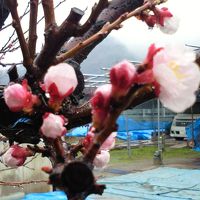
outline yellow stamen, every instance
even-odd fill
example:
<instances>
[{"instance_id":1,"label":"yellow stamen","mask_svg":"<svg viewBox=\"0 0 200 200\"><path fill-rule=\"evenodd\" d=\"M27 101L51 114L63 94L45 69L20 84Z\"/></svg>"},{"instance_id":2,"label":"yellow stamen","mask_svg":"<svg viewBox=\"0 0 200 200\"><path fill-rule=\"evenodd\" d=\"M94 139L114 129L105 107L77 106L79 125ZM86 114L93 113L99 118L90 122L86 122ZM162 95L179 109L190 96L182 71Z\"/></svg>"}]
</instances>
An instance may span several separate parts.
<instances>
[{"instance_id":1,"label":"yellow stamen","mask_svg":"<svg viewBox=\"0 0 200 200\"><path fill-rule=\"evenodd\" d=\"M171 61L168 65L168 66L173 72L177 78L178 79L182 79L186 77L186 75L182 74L180 71L180 65L178 65L175 61Z\"/></svg>"}]
</instances>

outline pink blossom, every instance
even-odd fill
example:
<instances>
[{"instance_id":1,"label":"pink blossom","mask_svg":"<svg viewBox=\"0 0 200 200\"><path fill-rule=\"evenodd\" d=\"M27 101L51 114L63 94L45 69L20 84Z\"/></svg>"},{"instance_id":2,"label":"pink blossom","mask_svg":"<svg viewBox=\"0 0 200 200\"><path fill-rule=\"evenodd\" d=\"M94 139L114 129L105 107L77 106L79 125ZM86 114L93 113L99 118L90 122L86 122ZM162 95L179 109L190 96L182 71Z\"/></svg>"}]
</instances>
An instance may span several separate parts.
<instances>
[{"instance_id":1,"label":"pink blossom","mask_svg":"<svg viewBox=\"0 0 200 200\"><path fill-rule=\"evenodd\" d=\"M17 145L13 145L5 152L7 153L3 154L2 159L3 163L8 166L11 167L15 167L22 166L24 163L27 157L33 155L27 148L24 148Z\"/></svg>"},{"instance_id":2,"label":"pink blossom","mask_svg":"<svg viewBox=\"0 0 200 200\"><path fill-rule=\"evenodd\" d=\"M116 132L112 132L114 133L111 133L109 137L105 140L103 144L101 145L100 150L109 150L113 148L115 144L115 142ZM83 141L83 146L87 149L88 149L90 145L91 145L94 139L95 135L95 133L93 132L95 129L93 126L90 131L87 134Z\"/></svg>"},{"instance_id":3,"label":"pink blossom","mask_svg":"<svg viewBox=\"0 0 200 200\"><path fill-rule=\"evenodd\" d=\"M32 94L31 93L28 89L27 81L25 79L22 83L22 85L17 83L15 84L9 85L4 91L4 98L7 105L11 111L16 112L24 110L25 111L31 111L34 104L37 104L39 101L37 96Z\"/></svg>"},{"instance_id":4,"label":"pink blossom","mask_svg":"<svg viewBox=\"0 0 200 200\"><path fill-rule=\"evenodd\" d=\"M154 64L153 71L154 77L160 88L159 98L163 105L171 110L175 112L181 112L193 105L195 101L196 97L195 93L199 87L200 81L200 71L198 66L195 62L195 53L191 49L184 47L186 46L181 46L169 45L155 55L153 61L153 66Z\"/></svg>"},{"instance_id":5,"label":"pink blossom","mask_svg":"<svg viewBox=\"0 0 200 200\"><path fill-rule=\"evenodd\" d=\"M133 85L135 76L136 74L136 69L134 65L129 62L125 60L121 62L112 67L110 71L110 78L112 86L112 95L114 98L118 98L126 95L132 85Z\"/></svg>"},{"instance_id":6,"label":"pink blossom","mask_svg":"<svg viewBox=\"0 0 200 200\"><path fill-rule=\"evenodd\" d=\"M76 75L73 67L66 63L60 63L60 64L53 66L50 67L47 72L44 78L44 84L42 87L50 96L50 102L61 101L66 97L70 95L75 89L78 83Z\"/></svg>"},{"instance_id":7,"label":"pink blossom","mask_svg":"<svg viewBox=\"0 0 200 200\"><path fill-rule=\"evenodd\" d=\"M64 117L60 115L56 115L51 113L45 113L43 117L43 123L41 127L41 131L44 136L48 138L57 139L55 138L63 136L66 132L66 128L64 126L65 122Z\"/></svg>"},{"instance_id":8,"label":"pink blossom","mask_svg":"<svg viewBox=\"0 0 200 200\"><path fill-rule=\"evenodd\" d=\"M109 111L110 102L111 98L111 88L112 88L110 84L105 84L107 85L100 86L94 93L94 95L91 100L92 109L92 113L93 125L95 128L99 128L102 126L105 119L106 118Z\"/></svg>"},{"instance_id":9,"label":"pink blossom","mask_svg":"<svg viewBox=\"0 0 200 200\"><path fill-rule=\"evenodd\" d=\"M100 149L103 150L108 150L112 149L115 145L115 138L117 134L118 133L114 132L110 134L110 135L101 146Z\"/></svg>"},{"instance_id":10,"label":"pink blossom","mask_svg":"<svg viewBox=\"0 0 200 200\"><path fill-rule=\"evenodd\" d=\"M143 13L140 15L140 19L146 23L150 28L152 28L156 25L159 27L162 32L167 34L171 34L175 33L178 29L179 25L179 20L176 16L172 15L172 13L165 7L160 9L156 7L153 7L152 10L154 14Z\"/></svg>"},{"instance_id":11,"label":"pink blossom","mask_svg":"<svg viewBox=\"0 0 200 200\"><path fill-rule=\"evenodd\" d=\"M110 84L107 84L103 85L97 88L91 100L91 104L93 109L107 109L109 107L111 98L111 90L112 86Z\"/></svg>"},{"instance_id":12,"label":"pink blossom","mask_svg":"<svg viewBox=\"0 0 200 200\"><path fill-rule=\"evenodd\" d=\"M156 23L158 27L159 27L161 31L168 34L172 34L176 32L179 26L179 21L177 17L173 15L172 14L168 9L169 8L163 8L159 9L155 7L153 10L153 11L155 15L157 20L156 20L157 22Z\"/></svg>"},{"instance_id":13,"label":"pink blossom","mask_svg":"<svg viewBox=\"0 0 200 200\"><path fill-rule=\"evenodd\" d=\"M105 168L108 163L109 163L110 159L110 154L109 152L105 150L101 150L99 154L97 154L93 162L94 166L98 168Z\"/></svg>"}]
</instances>

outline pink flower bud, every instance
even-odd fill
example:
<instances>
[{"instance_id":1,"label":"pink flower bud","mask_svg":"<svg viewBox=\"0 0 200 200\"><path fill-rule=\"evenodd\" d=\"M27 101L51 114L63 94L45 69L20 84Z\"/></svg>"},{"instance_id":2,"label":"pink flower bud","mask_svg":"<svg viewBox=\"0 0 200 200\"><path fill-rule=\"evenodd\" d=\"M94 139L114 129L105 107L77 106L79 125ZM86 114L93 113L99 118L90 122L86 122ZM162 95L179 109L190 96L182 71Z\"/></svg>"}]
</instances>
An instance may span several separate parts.
<instances>
[{"instance_id":1,"label":"pink flower bud","mask_svg":"<svg viewBox=\"0 0 200 200\"><path fill-rule=\"evenodd\" d=\"M110 84L105 84L107 85L100 86L94 93L94 95L92 99L91 98L92 112L93 126L98 129L99 128L103 126L105 118L106 118L109 111L110 102L111 98L111 88L112 88Z\"/></svg>"},{"instance_id":2,"label":"pink flower bud","mask_svg":"<svg viewBox=\"0 0 200 200\"><path fill-rule=\"evenodd\" d=\"M45 113L45 115L43 117L43 123L41 127L41 131L44 136L48 138L57 139L55 138L59 137L63 136L66 132L66 128L64 127L65 121L63 116L57 115L50 113Z\"/></svg>"},{"instance_id":3,"label":"pink flower bud","mask_svg":"<svg viewBox=\"0 0 200 200\"><path fill-rule=\"evenodd\" d=\"M132 85L133 85L135 76L137 72L135 66L129 62L125 60L124 60L111 68L110 74L110 78L112 86L112 95L114 98L118 98L126 95Z\"/></svg>"},{"instance_id":4,"label":"pink flower bud","mask_svg":"<svg viewBox=\"0 0 200 200\"><path fill-rule=\"evenodd\" d=\"M45 91L50 94L50 101L54 102L55 101L61 101L66 97L70 95L75 89L78 83L76 75L73 67L66 63L60 63L60 64L53 66L50 67L47 72L44 78L44 85L42 86Z\"/></svg>"},{"instance_id":5,"label":"pink flower bud","mask_svg":"<svg viewBox=\"0 0 200 200\"><path fill-rule=\"evenodd\" d=\"M157 21L156 23L162 32L166 33L167 34L172 34L176 32L179 26L179 21L177 17L173 16L171 12L169 12L168 8L163 8L159 9L155 7L153 10L154 13L156 17L156 21Z\"/></svg>"},{"instance_id":6,"label":"pink flower bud","mask_svg":"<svg viewBox=\"0 0 200 200\"><path fill-rule=\"evenodd\" d=\"M100 149L103 150L108 150L112 149L115 145L115 138L117 134L118 133L114 132L110 134L110 135L101 146Z\"/></svg>"},{"instance_id":7,"label":"pink flower bud","mask_svg":"<svg viewBox=\"0 0 200 200\"><path fill-rule=\"evenodd\" d=\"M103 85L97 88L91 100L91 104L93 109L107 109L109 107L111 98L111 87L113 87L109 84L104 84L106 85Z\"/></svg>"},{"instance_id":8,"label":"pink flower bud","mask_svg":"<svg viewBox=\"0 0 200 200\"><path fill-rule=\"evenodd\" d=\"M109 150L113 148L115 144L115 142L116 132L114 132L104 141L105 142L101 145L100 150ZM83 145L87 150L93 141L95 136L95 133L93 132L95 129L93 126L90 131L87 134L83 141Z\"/></svg>"},{"instance_id":9,"label":"pink flower bud","mask_svg":"<svg viewBox=\"0 0 200 200\"><path fill-rule=\"evenodd\" d=\"M32 94L31 93L28 89L27 81L25 79L22 83L22 85L17 83L18 84L13 84L8 86L4 91L4 98L7 105L11 111L16 112L23 111L21 110L27 111L31 111L33 105L38 103L39 101L37 96Z\"/></svg>"},{"instance_id":10,"label":"pink flower bud","mask_svg":"<svg viewBox=\"0 0 200 200\"><path fill-rule=\"evenodd\" d=\"M102 150L101 150L99 154L97 154L93 162L94 166L98 168L105 168L108 163L109 163L110 159L110 155L108 151Z\"/></svg>"},{"instance_id":11,"label":"pink flower bud","mask_svg":"<svg viewBox=\"0 0 200 200\"><path fill-rule=\"evenodd\" d=\"M11 167L16 167L21 166L23 165L25 161L28 156L32 156L33 155L27 148L23 148L17 145L13 145L5 152L7 153L3 154L2 159L3 163L8 166Z\"/></svg>"}]
</instances>

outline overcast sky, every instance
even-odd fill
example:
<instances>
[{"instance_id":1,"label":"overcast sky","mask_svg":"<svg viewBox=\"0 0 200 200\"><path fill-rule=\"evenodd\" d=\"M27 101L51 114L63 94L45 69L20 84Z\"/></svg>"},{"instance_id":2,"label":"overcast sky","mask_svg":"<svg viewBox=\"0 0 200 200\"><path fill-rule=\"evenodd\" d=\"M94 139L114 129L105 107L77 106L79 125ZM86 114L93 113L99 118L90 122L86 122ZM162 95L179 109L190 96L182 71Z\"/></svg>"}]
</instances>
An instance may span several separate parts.
<instances>
[{"instance_id":1,"label":"overcast sky","mask_svg":"<svg viewBox=\"0 0 200 200\"><path fill-rule=\"evenodd\" d=\"M167 0L169 1L161 6L167 6L172 13L180 18L180 26L178 32L173 35L168 35L161 33L159 29L155 28L153 30L149 30L145 23L141 22L134 18L132 18L126 21L123 28L117 31L113 31L110 35L116 38L123 44L132 51L144 51L151 43L155 43L160 44L172 42L173 43L180 43L200 46L200 29L198 26L197 20L200 19L200 11L199 13L200 5L200 0ZM97 1L93 0L90 0L88 4L88 0L68 0L60 6L56 11L56 18L59 25L63 21L65 16L67 16L69 12L71 7L77 7L83 9L87 9L86 14L82 21L86 20L90 12L92 5ZM0 47L2 46L12 31L12 26L10 28L4 31L0 32ZM13 62L20 61L21 57L21 53L17 52L7 56L5 61ZM38 30L39 40L38 51L43 41L43 31L44 23L40 23ZM25 0L19 2L19 12L23 13L25 6ZM28 28L28 16L22 21L24 31ZM61 1L62 0L55 0L55 5ZM39 9L40 17L42 14L42 8ZM9 17L5 24L9 23L11 19ZM140 56L143 57L143 55Z\"/></svg>"}]
</instances>

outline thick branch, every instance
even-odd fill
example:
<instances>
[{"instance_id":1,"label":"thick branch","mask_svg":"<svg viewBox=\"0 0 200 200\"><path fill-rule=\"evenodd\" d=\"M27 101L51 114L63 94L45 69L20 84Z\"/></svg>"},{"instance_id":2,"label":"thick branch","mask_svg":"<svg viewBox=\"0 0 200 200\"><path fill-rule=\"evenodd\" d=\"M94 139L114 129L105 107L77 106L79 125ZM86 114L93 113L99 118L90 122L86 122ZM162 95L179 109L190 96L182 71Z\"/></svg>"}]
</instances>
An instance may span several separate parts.
<instances>
[{"instance_id":1,"label":"thick branch","mask_svg":"<svg viewBox=\"0 0 200 200\"><path fill-rule=\"evenodd\" d=\"M30 12L29 29L29 36L28 47L30 54L31 58L34 59L36 47L37 35L37 23L38 7L38 0L31 0L30 3Z\"/></svg>"},{"instance_id":2,"label":"thick branch","mask_svg":"<svg viewBox=\"0 0 200 200\"><path fill-rule=\"evenodd\" d=\"M112 23L113 22L117 19L123 14L127 12L130 12L134 10L138 7L142 5L144 0L131 0L133 1L127 0L113 0L109 2L109 6L103 10L99 16L98 17L96 21L90 29L81 37L77 37L71 40L64 45L61 52L65 52L71 49L77 45L90 37L96 33L108 22ZM82 63L84 59L86 59L88 55L105 37L94 42L73 56L73 59L80 64L81 63Z\"/></svg>"},{"instance_id":3,"label":"thick branch","mask_svg":"<svg viewBox=\"0 0 200 200\"><path fill-rule=\"evenodd\" d=\"M108 0L99 0L98 4L95 4L92 9L92 11L89 18L88 19L85 23L85 24L80 27L78 31L77 29L78 35L81 35L87 31L88 31L88 30L91 26L92 25L94 24L99 16L99 15L102 11L105 8L109 5Z\"/></svg>"},{"instance_id":4,"label":"thick branch","mask_svg":"<svg viewBox=\"0 0 200 200\"><path fill-rule=\"evenodd\" d=\"M114 29L118 29L121 27L121 23L126 20L141 13L143 11L151 7L152 7L152 3L148 2L147 2L142 6L129 13L126 13L122 15L116 20L112 23L107 23L103 26L101 30L89 38L82 42L77 45L65 53L64 53L57 57L55 63L59 63L62 62L67 59L72 57L73 56L81 50L88 46L94 42L100 39L105 37L107 35ZM156 4L155 2L154 4Z\"/></svg>"},{"instance_id":5,"label":"thick branch","mask_svg":"<svg viewBox=\"0 0 200 200\"><path fill-rule=\"evenodd\" d=\"M48 28L45 33L45 44L41 52L36 59L34 64L40 69L39 75L38 73L37 75L38 80L46 71L50 65L52 65L56 55L64 43L66 41L75 34L76 31L79 26L79 24L78 24L84 13L80 10L76 8L72 8L70 13L66 20L62 23L60 27L53 25L49 27Z\"/></svg>"},{"instance_id":6,"label":"thick branch","mask_svg":"<svg viewBox=\"0 0 200 200\"><path fill-rule=\"evenodd\" d=\"M52 0L42 0L42 4L44 12L45 22L45 30L46 30L51 26L57 23L55 21L54 5L54 1Z\"/></svg>"},{"instance_id":7,"label":"thick branch","mask_svg":"<svg viewBox=\"0 0 200 200\"><path fill-rule=\"evenodd\" d=\"M30 56L29 50L25 39L24 36L21 25L20 20L18 14L17 8L18 4L17 5L17 0L6 0L6 4L8 7L11 13L13 20L13 26L15 29L18 36L19 41L21 48L21 49L23 56L23 63L27 70L28 71L32 70L31 69L32 64L32 60Z\"/></svg>"}]
</instances>

